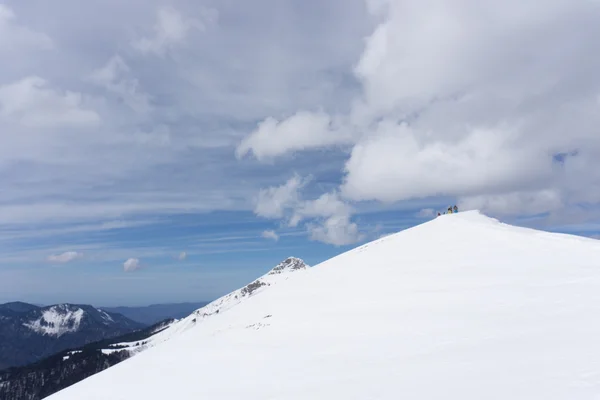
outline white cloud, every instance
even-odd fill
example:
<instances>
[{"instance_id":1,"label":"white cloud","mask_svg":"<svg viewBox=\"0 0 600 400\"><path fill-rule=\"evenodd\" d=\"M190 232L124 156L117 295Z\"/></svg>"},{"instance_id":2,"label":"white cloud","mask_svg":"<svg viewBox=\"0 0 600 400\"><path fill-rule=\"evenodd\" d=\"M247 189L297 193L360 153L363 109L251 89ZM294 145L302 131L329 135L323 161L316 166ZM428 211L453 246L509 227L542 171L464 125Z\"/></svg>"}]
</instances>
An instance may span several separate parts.
<instances>
[{"instance_id":1,"label":"white cloud","mask_svg":"<svg viewBox=\"0 0 600 400\"><path fill-rule=\"evenodd\" d=\"M201 19L187 18L174 8L170 7L163 7L157 10L156 21L154 28L154 36L142 38L133 42L132 46L137 50L144 54L154 54L160 56L164 56L165 52L174 46L183 42L191 29L197 29L204 31L208 25L216 21L218 14L215 9L200 8Z\"/></svg>"},{"instance_id":2,"label":"white cloud","mask_svg":"<svg viewBox=\"0 0 600 400\"><path fill-rule=\"evenodd\" d=\"M277 241L279 240L279 235L273 230L264 230L261 235L263 238L270 239Z\"/></svg>"},{"instance_id":3,"label":"white cloud","mask_svg":"<svg viewBox=\"0 0 600 400\"><path fill-rule=\"evenodd\" d=\"M239 144L236 150L236 157L242 157L251 152L260 161L276 157L291 152L340 144L350 143L352 139L352 131L347 128L340 130L336 127L337 123L327 114L323 112L310 112L300 111L287 119L280 121L270 117L261 122L255 130Z\"/></svg>"},{"instance_id":4,"label":"white cloud","mask_svg":"<svg viewBox=\"0 0 600 400\"><path fill-rule=\"evenodd\" d=\"M43 79L37 76L30 76L17 81L0 87L0 118L17 123L22 126L33 127L50 127L60 125L67 125L86 126L95 125L100 122L100 117L96 112L85 107L83 96L79 93L67 91L63 93L48 87L48 83Z\"/></svg>"},{"instance_id":5,"label":"white cloud","mask_svg":"<svg viewBox=\"0 0 600 400\"><path fill-rule=\"evenodd\" d=\"M353 244L361 240L363 236L359 231L357 224L350 221L350 216L345 214L335 214L324 220L321 224L311 223L307 226L311 235L311 239L338 246Z\"/></svg>"},{"instance_id":6,"label":"white cloud","mask_svg":"<svg viewBox=\"0 0 600 400\"><path fill-rule=\"evenodd\" d=\"M381 0L368 2L370 11L381 21L369 37L354 72L362 87L362 95L355 97L350 113L321 114L315 131L328 138L323 128L328 120L343 121L334 130L361 132L351 137L353 148L344 170L345 177L339 191L350 200L394 202L444 195L457 197L466 203L511 213L529 213L539 209L553 209L583 202L597 204L600 200L600 173L600 138L596 127L600 125L600 112L597 101L600 90L600 76L594 72L600 69L600 42L593 39L600 34L600 9L590 1L550 0L542 7L513 0L498 3L463 0L451 4L442 0L409 3L399 0ZM300 138L293 118L261 126L238 148L238 153L254 152L258 159L308 148L329 146L328 140ZM571 154L564 163L552 157L558 153ZM288 127L281 136L284 143L277 143L279 126Z\"/></svg>"},{"instance_id":7,"label":"white cloud","mask_svg":"<svg viewBox=\"0 0 600 400\"><path fill-rule=\"evenodd\" d=\"M289 226L294 227L306 220L306 227L311 239L334 245L343 245L355 243L365 237L359 231L358 226L350 220L354 209L341 200L337 192L326 193L313 200L304 200L299 191L308 182L296 175L281 186L260 190L258 205L255 209L255 213L259 216L276 219L281 219ZM274 232L268 231L263 233L263 237L273 237Z\"/></svg>"},{"instance_id":8,"label":"white cloud","mask_svg":"<svg viewBox=\"0 0 600 400\"><path fill-rule=\"evenodd\" d=\"M83 254L78 252L73 251L69 251L61 254L53 255L48 256L47 259L49 262L58 263L67 263L79 258L80 258L84 255Z\"/></svg>"},{"instance_id":9,"label":"white cloud","mask_svg":"<svg viewBox=\"0 0 600 400\"><path fill-rule=\"evenodd\" d=\"M463 137L454 141L443 138L424 140L422 131L387 119L380 122L373 134L358 142L353 149L345 168L347 173L342 189L343 194L355 200L365 200L398 201L439 195L462 196L483 191L501 191L511 187L527 186L552 175L553 165L546 149L536 144L527 144L517 140L518 133L507 129L476 129L465 132Z\"/></svg>"},{"instance_id":10,"label":"white cloud","mask_svg":"<svg viewBox=\"0 0 600 400\"><path fill-rule=\"evenodd\" d=\"M295 175L284 184L280 186L275 186L265 189L261 189L255 202L254 212L259 216L267 218L282 218L285 214L285 210L289 208L295 207L299 200L299 191L307 182L307 180Z\"/></svg>"},{"instance_id":11,"label":"white cloud","mask_svg":"<svg viewBox=\"0 0 600 400\"><path fill-rule=\"evenodd\" d=\"M292 0L283 0L276 13L282 18L274 18L271 2L264 0L232 6L215 2L222 23L215 24L215 15L190 1L178 2L175 10L157 13L156 3L124 2L116 9L98 0L89 0L84 8L72 9L69 18L49 4L15 3L15 13L3 7L3 17L1 40L17 53L0 53L11 61L0 68L0 87L31 91L27 104L15 104L15 92L10 92L0 110L0 173L4 190L0 193L0 213L2 220L18 223L59 224L120 218L129 222L139 214L154 215L177 212L201 212L213 210L252 210L252 195L260 189L280 181L282 171L255 170L250 160L236 161L232 149L252 128L252 124L269 116L291 115L298 109L325 109L330 105L347 107L344 94L354 90L343 82L345 72L359 54L366 26L362 0L336 0L329 4L313 3L301 18L289 18ZM45 33L56 41L53 51L41 51L38 45L20 46L13 28L26 23L33 30ZM145 57L130 47L132 39L147 38L137 42L149 54L172 52L173 58ZM207 29L178 30L169 23L201 21ZM310 167L333 172L331 163L318 163ZM271 33L282 27L281 36ZM151 29L156 17L156 31Z\"/></svg>"},{"instance_id":12,"label":"white cloud","mask_svg":"<svg viewBox=\"0 0 600 400\"><path fill-rule=\"evenodd\" d=\"M125 261L123 265L125 273L126 272L131 272L136 270L140 268L140 260L136 258L129 258L129 259Z\"/></svg>"},{"instance_id":13,"label":"white cloud","mask_svg":"<svg viewBox=\"0 0 600 400\"><path fill-rule=\"evenodd\" d=\"M354 210L349 205L341 200L337 192L325 193L315 200L304 201L294 212L294 220L298 222L303 219L314 218L307 226L312 240L317 240L326 243L336 245L346 245L355 243L363 239L364 235L360 233L357 224L351 221L351 216Z\"/></svg>"},{"instance_id":14,"label":"white cloud","mask_svg":"<svg viewBox=\"0 0 600 400\"><path fill-rule=\"evenodd\" d=\"M186 259L187 257L187 253L185 252L181 252L178 256L178 260L182 261Z\"/></svg>"},{"instance_id":15,"label":"white cloud","mask_svg":"<svg viewBox=\"0 0 600 400\"><path fill-rule=\"evenodd\" d=\"M450 140L442 135L437 138L425 138L422 131L407 124L398 124L386 118L378 124L372 135L364 138L356 144L346 165L347 176L341 190L346 196L358 200L368 200L397 201L439 195L462 196L483 190L496 191L517 186L528 185L551 174L553 170L551 159L543 147L524 143L518 140L518 131L501 127L493 129L474 129L466 131L460 139Z\"/></svg>"},{"instance_id":16,"label":"white cloud","mask_svg":"<svg viewBox=\"0 0 600 400\"><path fill-rule=\"evenodd\" d=\"M340 199L337 192L330 193L325 193L315 200L309 200L300 202L294 210L290 223L291 226L295 226L304 219L309 218L319 218L328 217L336 215L345 215L349 216L352 212L351 207Z\"/></svg>"}]
</instances>

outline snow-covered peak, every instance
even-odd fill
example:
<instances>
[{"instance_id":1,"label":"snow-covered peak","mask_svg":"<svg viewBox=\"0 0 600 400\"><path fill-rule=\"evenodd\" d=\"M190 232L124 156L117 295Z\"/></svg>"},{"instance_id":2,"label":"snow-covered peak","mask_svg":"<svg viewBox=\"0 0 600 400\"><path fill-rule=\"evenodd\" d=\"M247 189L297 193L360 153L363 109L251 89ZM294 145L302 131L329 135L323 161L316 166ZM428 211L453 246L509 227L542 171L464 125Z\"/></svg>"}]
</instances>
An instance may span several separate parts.
<instances>
[{"instance_id":1,"label":"snow-covered peak","mask_svg":"<svg viewBox=\"0 0 600 400\"><path fill-rule=\"evenodd\" d=\"M53 336L58 338L68 333L78 332L83 330L100 332L104 330L115 330L115 334L143 327L142 325L128 319L118 314L112 314L89 305L63 304L65 303L44 307L38 308L22 316L21 325L39 334Z\"/></svg>"},{"instance_id":2,"label":"snow-covered peak","mask_svg":"<svg viewBox=\"0 0 600 400\"><path fill-rule=\"evenodd\" d=\"M600 315L600 241L510 226L476 212L461 212L436 218L428 222L366 244L310 268L290 274L268 275L263 279L275 278L276 285L260 286L251 297L215 316L202 320L202 325L50 397L49 400L102 400L133 397L149 400L173 397L182 400L203 398L220 399L399 399L533 399L556 400L598 398L600 383L600 323L595 316ZM210 306L216 308L234 301L230 296Z\"/></svg>"},{"instance_id":3,"label":"snow-covered peak","mask_svg":"<svg viewBox=\"0 0 600 400\"><path fill-rule=\"evenodd\" d=\"M75 332L79 329L82 319L85 313L83 309L63 304L59 304L42 311L41 316L36 319L26 322L23 325L38 333L59 337L66 333Z\"/></svg>"},{"instance_id":4,"label":"snow-covered peak","mask_svg":"<svg viewBox=\"0 0 600 400\"><path fill-rule=\"evenodd\" d=\"M295 257L289 257L283 261L271 270L267 275L275 275L302 270L308 268L308 267L303 260Z\"/></svg>"},{"instance_id":5,"label":"snow-covered peak","mask_svg":"<svg viewBox=\"0 0 600 400\"><path fill-rule=\"evenodd\" d=\"M245 286L222 297L195 311L195 314L205 316L221 312L238 304L245 298L255 295L282 280L288 280L288 274L306 270L308 267L301 258L289 257L280 263L266 274Z\"/></svg>"},{"instance_id":6,"label":"snow-covered peak","mask_svg":"<svg viewBox=\"0 0 600 400\"><path fill-rule=\"evenodd\" d=\"M271 287L279 282L288 280L292 274L297 274L302 271L306 271L309 267L302 259L294 257L288 257L267 273L243 287L221 297L201 308L195 311L188 317L174 321L149 338L141 342L121 343L115 344L113 347L120 350L126 349L133 353L139 353L166 341L170 340L184 332L196 327L200 327L202 321L210 317L221 314L230 309L238 305L248 298L255 296ZM114 350L109 348L104 352L110 352Z\"/></svg>"}]
</instances>

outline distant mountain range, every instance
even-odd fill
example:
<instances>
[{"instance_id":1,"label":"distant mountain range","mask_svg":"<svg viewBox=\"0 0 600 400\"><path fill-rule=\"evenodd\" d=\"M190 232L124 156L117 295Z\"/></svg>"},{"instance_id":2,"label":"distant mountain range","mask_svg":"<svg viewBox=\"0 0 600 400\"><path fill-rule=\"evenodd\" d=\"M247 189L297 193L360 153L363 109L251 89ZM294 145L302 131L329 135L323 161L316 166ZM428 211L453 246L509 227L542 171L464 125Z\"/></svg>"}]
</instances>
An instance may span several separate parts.
<instances>
[{"instance_id":1,"label":"distant mountain range","mask_svg":"<svg viewBox=\"0 0 600 400\"><path fill-rule=\"evenodd\" d=\"M105 311L120 314L132 320L148 325L152 325L169 318L178 319L186 317L194 311L208 304L208 302L190 302L186 303L160 304L155 304L143 307L99 307Z\"/></svg>"},{"instance_id":2,"label":"distant mountain range","mask_svg":"<svg viewBox=\"0 0 600 400\"><path fill-rule=\"evenodd\" d=\"M145 327L144 324L134 321L120 314L109 312L86 305L62 304L43 307L21 302L13 302L0 305L0 369L28 364L34 362L68 348L75 348L98 340L125 334Z\"/></svg>"},{"instance_id":3,"label":"distant mountain range","mask_svg":"<svg viewBox=\"0 0 600 400\"><path fill-rule=\"evenodd\" d=\"M115 337L153 325L163 321L183 318L207 304L207 302L162 304L158 304L142 307L104 307L98 308L88 305L65 304L45 306L41 306L23 302L0 303L0 370L8 367L25 365L69 348L75 348L99 340Z\"/></svg>"}]
</instances>

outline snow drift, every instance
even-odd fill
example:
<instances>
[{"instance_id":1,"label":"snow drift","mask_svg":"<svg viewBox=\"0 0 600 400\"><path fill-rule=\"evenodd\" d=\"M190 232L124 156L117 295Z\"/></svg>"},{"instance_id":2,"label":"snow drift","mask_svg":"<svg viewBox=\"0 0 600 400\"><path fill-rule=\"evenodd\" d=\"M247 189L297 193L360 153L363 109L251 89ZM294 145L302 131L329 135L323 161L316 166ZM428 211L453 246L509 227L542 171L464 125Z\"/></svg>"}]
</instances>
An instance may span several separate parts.
<instances>
[{"instance_id":1,"label":"snow drift","mask_svg":"<svg viewBox=\"0 0 600 400\"><path fill-rule=\"evenodd\" d=\"M568 235L549 233L507 225L473 211L445 216L356 248L307 270L219 314L157 346L50 397L55 400L142 398L146 399L386 399L593 399L600 395L600 241Z\"/></svg>"}]
</instances>

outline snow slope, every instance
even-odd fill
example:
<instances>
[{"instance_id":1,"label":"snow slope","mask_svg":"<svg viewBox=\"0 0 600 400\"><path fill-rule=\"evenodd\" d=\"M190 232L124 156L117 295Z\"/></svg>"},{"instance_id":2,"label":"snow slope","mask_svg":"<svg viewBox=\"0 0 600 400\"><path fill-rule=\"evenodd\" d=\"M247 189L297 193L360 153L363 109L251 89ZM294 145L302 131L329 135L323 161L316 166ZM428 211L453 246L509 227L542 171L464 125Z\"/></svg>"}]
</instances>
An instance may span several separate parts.
<instances>
[{"instance_id":1,"label":"snow slope","mask_svg":"<svg viewBox=\"0 0 600 400\"><path fill-rule=\"evenodd\" d=\"M78 331L82 319L84 315L84 310L80 308L70 309L64 305L56 305L43 311L40 317L32 321L22 324L25 326L38 333L59 337L66 333Z\"/></svg>"},{"instance_id":2,"label":"snow slope","mask_svg":"<svg viewBox=\"0 0 600 400\"><path fill-rule=\"evenodd\" d=\"M53 400L106 399L326 399L600 399L600 241L509 226L475 212L448 215L357 248L318 265L265 291L153 348L48 398Z\"/></svg>"},{"instance_id":3,"label":"snow slope","mask_svg":"<svg viewBox=\"0 0 600 400\"><path fill-rule=\"evenodd\" d=\"M226 311L240 304L242 301L260 293L280 282L289 279L291 273L297 273L300 271L305 271L308 267L303 260L294 257L290 257L280 263L266 274L255 280L244 287L234 291L218 299L195 311L187 317L179 320L175 320L166 327L162 326L156 331L158 332L145 340L139 341L116 343L101 351L105 354L109 354L116 351L127 350L133 355L146 350L171 339L190 329L195 327L206 319Z\"/></svg>"}]
</instances>

